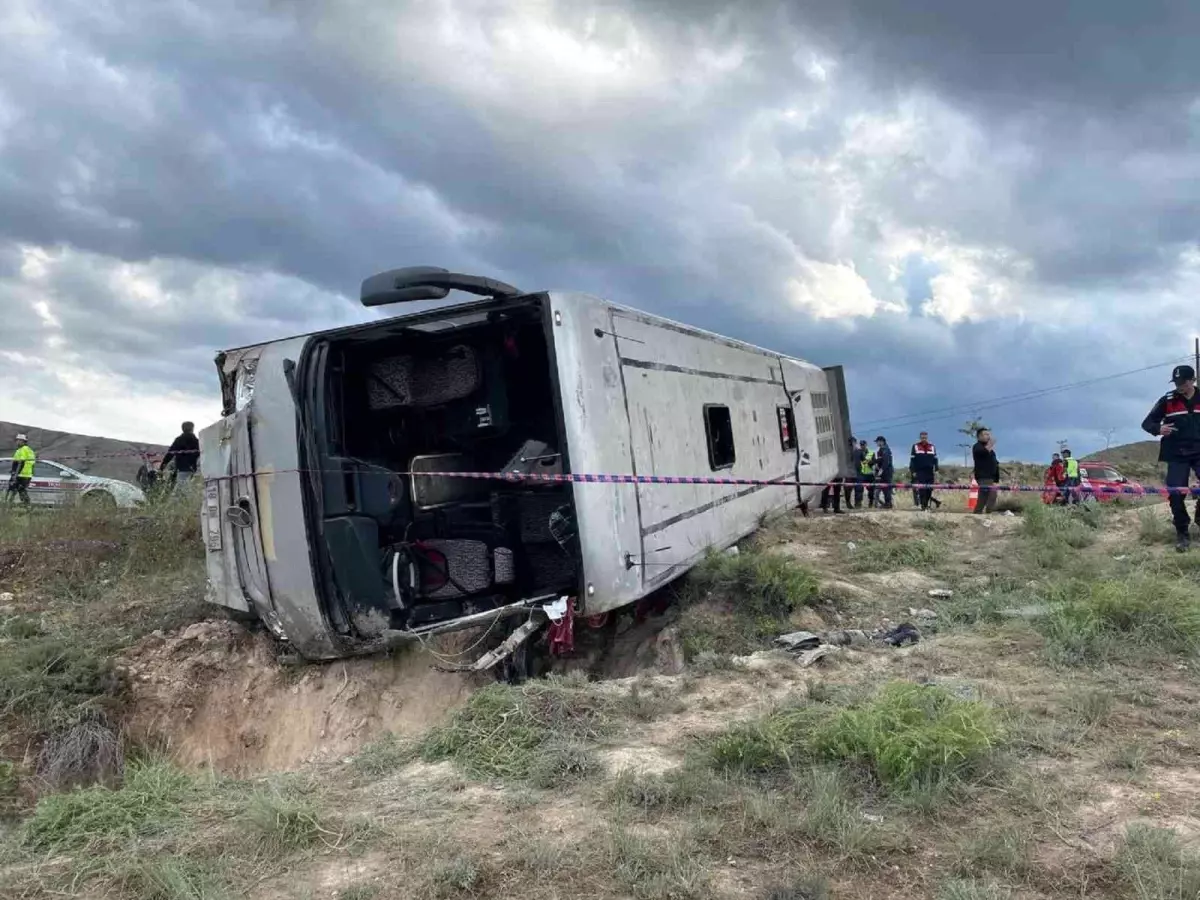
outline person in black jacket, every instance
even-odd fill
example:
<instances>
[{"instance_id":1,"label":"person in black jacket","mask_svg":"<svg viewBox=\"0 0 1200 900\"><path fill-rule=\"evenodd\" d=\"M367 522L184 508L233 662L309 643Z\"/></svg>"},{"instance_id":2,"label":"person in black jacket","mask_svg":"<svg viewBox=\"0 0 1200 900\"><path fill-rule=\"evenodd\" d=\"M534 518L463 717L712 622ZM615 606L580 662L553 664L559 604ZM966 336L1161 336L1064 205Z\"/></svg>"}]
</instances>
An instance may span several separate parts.
<instances>
[{"instance_id":1,"label":"person in black jacket","mask_svg":"<svg viewBox=\"0 0 1200 900\"><path fill-rule=\"evenodd\" d=\"M1148 434L1161 437L1159 461L1167 464L1166 486L1173 489L1168 497L1177 535L1176 550L1183 553L1190 548L1189 530L1191 523L1185 501L1185 490L1193 473L1200 477L1200 399L1197 395L1196 373L1192 366L1180 365L1173 370L1172 379L1176 388L1160 398L1141 425ZM1196 521L1200 525L1200 503L1198 503Z\"/></svg>"},{"instance_id":2,"label":"person in black jacket","mask_svg":"<svg viewBox=\"0 0 1200 900\"><path fill-rule=\"evenodd\" d=\"M181 427L182 433L173 441L160 466L160 472L165 470L170 463L174 461L176 476L174 482L176 489L181 488L189 482L198 469L200 454L200 443L194 432L194 422L183 422Z\"/></svg>"},{"instance_id":3,"label":"person in black jacket","mask_svg":"<svg viewBox=\"0 0 1200 900\"><path fill-rule=\"evenodd\" d=\"M886 440L883 436L876 437L877 450L875 456L875 468L876 480L883 486L877 489L877 498L879 507L885 509L893 509L893 489L892 484L895 474L893 456Z\"/></svg>"},{"instance_id":4,"label":"person in black jacket","mask_svg":"<svg viewBox=\"0 0 1200 900\"><path fill-rule=\"evenodd\" d=\"M979 487L979 493L975 513L982 514L994 512L999 492L995 488L1000 479L1000 468L994 448L995 440L988 428L979 428L977 432L977 441L972 450L974 466L974 477Z\"/></svg>"},{"instance_id":5,"label":"person in black jacket","mask_svg":"<svg viewBox=\"0 0 1200 900\"><path fill-rule=\"evenodd\" d=\"M921 432L917 443L913 445L910 451L910 469L913 483L921 485L933 485L939 466L936 447L929 441L928 432ZM927 511L933 501L933 487L922 487L913 491L921 511Z\"/></svg>"}]
</instances>

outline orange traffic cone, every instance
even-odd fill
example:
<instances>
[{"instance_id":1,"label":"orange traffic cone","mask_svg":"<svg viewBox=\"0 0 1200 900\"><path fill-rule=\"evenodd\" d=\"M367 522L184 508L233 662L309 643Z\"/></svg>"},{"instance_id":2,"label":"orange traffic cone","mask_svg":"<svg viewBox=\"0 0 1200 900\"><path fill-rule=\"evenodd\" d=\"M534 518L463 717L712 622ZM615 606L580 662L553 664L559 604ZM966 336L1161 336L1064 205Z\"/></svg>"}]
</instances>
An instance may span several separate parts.
<instances>
[{"instance_id":1,"label":"orange traffic cone","mask_svg":"<svg viewBox=\"0 0 1200 900\"><path fill-rule=\"evenodd\" d=\"M968 512L974 512L978 503L979 492L977 482L973 476L970 483L970 489L968 495Z\"/></svg>"}]
</instances>

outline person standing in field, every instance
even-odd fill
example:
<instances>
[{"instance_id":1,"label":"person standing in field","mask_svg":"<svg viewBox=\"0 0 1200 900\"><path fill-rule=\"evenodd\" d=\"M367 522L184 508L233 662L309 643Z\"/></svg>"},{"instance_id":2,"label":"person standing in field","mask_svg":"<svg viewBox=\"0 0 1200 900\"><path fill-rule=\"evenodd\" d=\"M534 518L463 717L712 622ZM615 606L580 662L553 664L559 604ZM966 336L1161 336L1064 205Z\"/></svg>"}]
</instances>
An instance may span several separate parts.
<instances>
[{"instance_id":1,"label":"person standing in field","mask_svg":"<svg viewBox=\"0 0 1200 900\"><path fill-rule=\"evenodd\" d=\"M927 432L921 432L917 443L912 446L910 452L910 470L913 482L921 487L914 488L915 499L922 511L928 511L932 500L933 489L924 485L933 485L939 466L936 447L931 443Z\"/></svg>"},{"instance_id":2,"label":"person standing in field","mask_svg":"<svg viewBox=\"0 0 1200 900\"><path fill-rule=\"evenodd\" d=\"M1065 447L1062 451L1062 456L1065 478L1066 489L1064 493L1064 505L1070 504L1075 505L1080 502L1079 489L1081 482L1079 462L1072 455L1071 450Z\"/></svg>"},{"instance_id":3,"label":"person standing in field","mask_svg":"<svg viewBox=\"0 0 1200 900\"><path fill-rule=\"evenodd\" d=\"M1200 402L1197 397L1196 372L1192 366L1182 365L1174 368L1172 375L1174 389L1159 400L1142 423L1143 431L1160 437L1159 461L1167 464L1166 485L1170 490L1169 503L1176 532L1176 551L1183 553L1190 548L1189 530L1191 523L1186 504L1186 496L1192 474L1200 476ZM1196 522L1200 525L1200 501L1198 501Z\"/></svg>"},{"instance_id":4,"label":"person standing in field","mask_svg":"<svg viewBox=\"0 0 1200 900\"><path fill-rule=\"evenodd\" d=\"M184 422L181 426L181 433L172 443L160 466L160 471L164 471L171 462L175 463L175 489L180 490L194 477L198 468L200 455L200 443L194 432L194 422Z\"/></svg>"},{"instance_id":5,"label":"person standing in field","mask_svg":"<svg viewBox=\"0 0 1200 900\"><path fill-rule=\"evenodd\" d=\"M892 485L895 475L893 455L891 450L883 436L876 437L877 450L875 456L875 468L877 480L881 486L877 488L876 499L880 508L893 509L893 489Z\"/></svg>"},{"instance_id":6,"label":"person standing in field","mask_svg":"<svg viewBox=\"0 0 1200 900\"><path fill-rule=\"evenodd\" d=\"M16 435L17 448L14 452L12 458L12 467L7 492L7 499L11 503L12 495L16 494L25 507L29 507L31 502L28 492L28 488L34 474L34 468L36 460L36 454L29 445L27 435L21 433Z\"/></svg>"},{"instance_id":7,"label":"person standing in field","mask_svg":"<svg viewBox=\"0 0 1200 900\"><path fill-rule=\"evenodd\" d=\"M858 509L862 507L864 488L868 495L868 506L873 508L875 497L873 484L874 478L874 454L869 450L866 440L860 440L859 445L853 456L856 482L854 493L854 508Z\"/></svg>"},{"instance_id":8,"label":"person standing in field","mask_svg":"<svg viewBox=\"0 0 1200 900\"><path fill-rule=\"evenodd\" d=\"M988 428L979 428L977 432L977 441L973 447L974 476L979 488L979 494L975 511L976 515L994 512L998 494L996 487L1000 479L1000 468L996 454L994 437Z\"/></svg>"}]
</instances>

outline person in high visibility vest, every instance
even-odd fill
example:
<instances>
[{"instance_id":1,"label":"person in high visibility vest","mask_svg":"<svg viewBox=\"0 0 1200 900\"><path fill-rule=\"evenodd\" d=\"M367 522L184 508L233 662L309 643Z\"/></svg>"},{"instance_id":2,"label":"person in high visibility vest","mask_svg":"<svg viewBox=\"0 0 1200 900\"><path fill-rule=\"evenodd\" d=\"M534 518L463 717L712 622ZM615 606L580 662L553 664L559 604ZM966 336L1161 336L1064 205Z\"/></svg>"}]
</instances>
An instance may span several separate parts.
<instances>
[{"instance_id":1,"label":"person in high visibility vest","mask_svg":"<svg viewBox=\"0 0 1200 900\"><path fill-rule=\"evenodd\" d=\"M1069 449L1064 448L1062 454L1065 477L1064 505L1068 504L1077 504L1081 501L1078 489L1081 484L1079 462L1072 455Z\"/></svg>"},{"instance_id":2,"label":"person in high visibility vest","mask_svg":"<svg viewBox=\"0 0 1200 900\"><path fill-rule=\"evenodd\" d=\"M875 503L874 475L875 461L874 453L869 448L865 439L860 441L854 456L854 463L856 468L855 509L861 509L864 491L868 494L868 507L874 507Z\"/></svg>"},{"instance_id":3,"label":"person in high visibility vest","mask_svg":"<svg viewBox=\"0 0 1200 900\"><path fill-rule=\"evenodd\" d=\"M28 492L29 485L33 477L36 454L28 444L27 435L19 433L16 437L17 447L12 456L12 467L7 492L7 499L10 503L13 493L17 495L24 506L29 507L31 502Z\"/></svg>"}]
</instances>

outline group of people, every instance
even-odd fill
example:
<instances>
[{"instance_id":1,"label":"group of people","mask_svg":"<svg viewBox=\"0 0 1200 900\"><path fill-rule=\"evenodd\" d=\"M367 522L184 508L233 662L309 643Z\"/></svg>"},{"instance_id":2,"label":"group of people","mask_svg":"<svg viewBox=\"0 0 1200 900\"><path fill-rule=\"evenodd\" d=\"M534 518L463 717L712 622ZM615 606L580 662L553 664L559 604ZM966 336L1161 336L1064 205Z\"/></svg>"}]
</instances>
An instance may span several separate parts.
<instances>
[{"instance_id":1,"label":"group of people","mask_svg":"<svg viewBox=\"0 0 1200 900\"><path fill-rule=\"evenodd\" d=\"M1079 488L1081 484L1080 462L1073 457L1069 449L1064 448L1061 452L1053 454L1051 463L1044 476L1044 496L1053 505L1077 505L1081 500Z\"/></svg>"},{"instance_id":2,"label":"group of people","mask_svg":"<svg viewBox=\"0 0 1200 900\"><path fill-rule=\"evenodd\" d=\"M144 492L150 495L169 472L169 484L177 489L190 482L199 469L200 447L193 422L183 422L180 433L156 467L151 457L144 453L137 479ZM6 503L10 503L17 497L26 508L30 506L29 486L33 480L37 456L25 433L19 433L14 437L17 446L12 455L11 471L6 493Z\"/></svg>"},{"instance_id":3,"label":"group of people","mask_svg":"<svg viewBox=\"0 0 1200 900\"><path fill-rule=\"evenodd\" d=\"M1197 372L1192 365L1177 365L1171 373L1172 389L1159 399L1141 424L1146 433L1160 439L1159 462L1166 465L1165 482L1176 535L1176 550L1183 553L1190 549L1190 531L1193 523L1200 529L1200 488L1189 488L1193 474L1200 480L1200 394L1197 390ZM861 508L864 492L870 506L891 507L894 472L893 456L884 437L876 438L876 451L871 451L865 442L850 438L850 458L853 471L838 476L822 493L821 509L840 513L843 496L847 507ZM985 514L995 510L1001 473L991 430L980 427L972 450L973 475L980 488L975 513ZM1054 455L1046 476L1046 488L1055 492L1055 502L1066 505L1079 502L1081 481L1080 464L1067 448ZM937 453L924 431L911 451L910 466L913 484L934 484L938 465ZM915 488L913 501L923 509L937 503L931 488ZM1198 496L1194 520L1185 503L1188 493Z\"/></svg>"},{"instance_id":4,"label":"group of people","mask_svg":"<svg viewBox=\"0 0 1200 900\"><path fill-rule=\"evenodd\" d=\"M846 508L861 509L865 497L869 508L892 509L894 505L895 462L893 453L885 437L881 435L875 439L875 450L871 449L866 440L849 439L848 456L851 471L838 476L822 493L821 508L824 512L842 513L843 496ZM939 467L936 447L931 443L927 432L921 432L918 441L911 446L909 466L912 480L914 505L927 512L932 506L940 507L942 502L933 496L933 487Z\"/></svg>"},{"instance_id":5,"label":"group of people","mask_svg":"<svg viewBox=\"0 0 1200 900\"><path fill-rule=\"evenodd\" d=\"M876 449L871 450L865 440L849 439L849 458L852 471L838 476L823 490L820 507L824 512L841 513L843 500L847 509L860 509L866 496L868 508L894 509L895 467L893 453L884 435L875 439ZM940 466L937 450L924 430L910 449L909 466L913 505L923 511L941 507L941 501L933 495ZM1001 473L992 433L988 428L979 428L972 451L973 474L979 490L975 511L978 515L995 512ZM1078 464L1073 469L1078 478Z\"/></svg>"}]
</instances>

